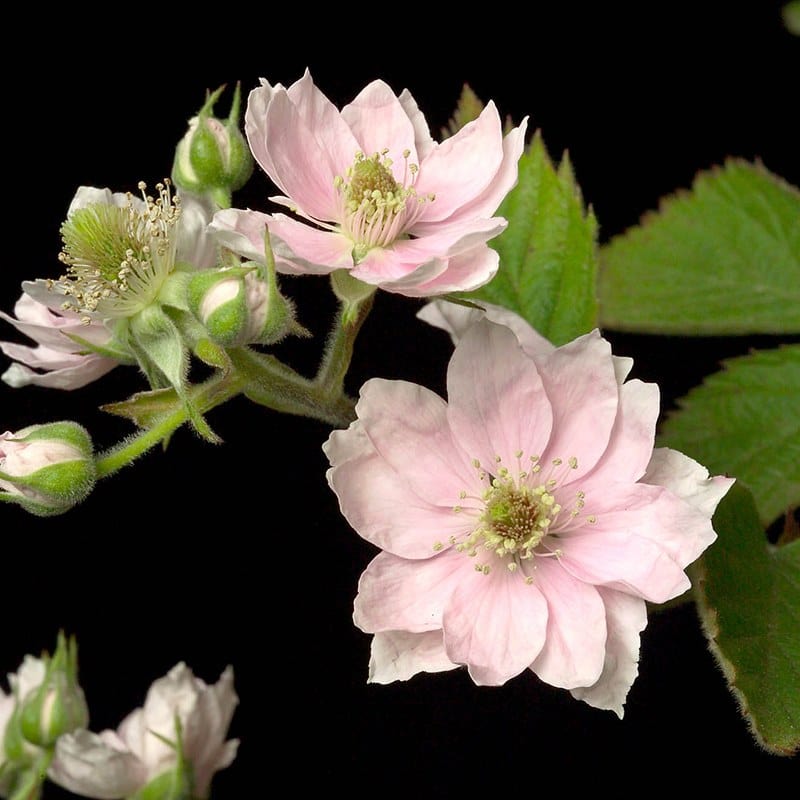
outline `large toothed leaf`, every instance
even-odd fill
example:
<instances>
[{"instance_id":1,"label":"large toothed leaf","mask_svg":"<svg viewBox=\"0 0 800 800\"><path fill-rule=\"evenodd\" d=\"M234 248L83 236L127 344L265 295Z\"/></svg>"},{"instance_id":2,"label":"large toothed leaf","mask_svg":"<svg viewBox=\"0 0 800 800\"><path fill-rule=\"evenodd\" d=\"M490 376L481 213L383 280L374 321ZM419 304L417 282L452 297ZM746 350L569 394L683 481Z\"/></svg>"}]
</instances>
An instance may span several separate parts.
<instances>
[{"instance_id":1,"label":"large toothed leaf","mask_svg":"<svg viewBox=\"0 0 800 800\"><path fill-rule=\"evenodd\" d=\"M800 539L779 548L768 544L761 526L752 496L743 486L735 485L718 507L713 523L720 537L708 550L699 566L695 592L704 628L711 647L754 734L764 747L777 754L789 755L800 749Z\"/></svg>"},{"instance_id":2,"label":"large toothed leaf","mask_svg":"<svg viewBox=\"0 0 800 800\"><path fill-rule=\"evenodd\" d=\"M504 306L520 314L537 330L558 346L594 328L597 323L596 279L597 269L596 241L597 223L591 210L585 211L569 160L566 155L556 171L538 132L528 150L519 161L519 183L506 198L497 213L509 221L508 230L490 243L500 253L500 268L494 279L486 286L467 296L472 301L482 300Z\"/></svg>"},{"instance_id":3,"label":"large toothed leaf","mask_svg":"<svg viewBox=\"0 0 800 800\"><path fill-rule=\"evenodd\" d=\"M722 168L698 175L692 190L665 200L659 212L648 215L640 225L617 237L601 250L600 315L603 327L642 332L717 335L800 332L800 192L760 166L732 160Z\"/></svg>"},{"instance_id":4,"label":"large toothed leaf","mask_svg":"<svg viewBox=\"0 0 800 800\"><path fill-rule=\"evenodd\" d=\"M800 505L800 344L767 351L760 351L725 362L723 370L708 377L704 384L694 389L679 402L680 409L668 418L663 429L661 443L687 453L708 467L712 473L728 473L746 483L754 494L762 523L766 525L788 509Z\"/></svg>"}]
</instances>

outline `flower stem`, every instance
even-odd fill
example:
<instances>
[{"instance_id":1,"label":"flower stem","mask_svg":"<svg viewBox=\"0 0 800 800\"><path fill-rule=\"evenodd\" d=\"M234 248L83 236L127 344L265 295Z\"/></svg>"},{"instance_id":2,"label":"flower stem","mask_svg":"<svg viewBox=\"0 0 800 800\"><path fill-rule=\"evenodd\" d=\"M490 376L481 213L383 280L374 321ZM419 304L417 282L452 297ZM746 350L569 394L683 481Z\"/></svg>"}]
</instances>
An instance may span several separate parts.
<instances>
[{"instance_id":1,"label":"flower stem","mask_svg":"<svg viewBox=\"0 0 800 800\"><path fill-rule=\"evenodd\" d=\"M371 294L359 302L356 309L350 304L344 302L340 303L339 310L326 346L324 356L314 382L324 397L342 396L344 380L351 362L356 338L372 307L374 295Z\"/></svg>"},{"instance_id":2,"label":"flower stem","mask_svg":"<svg viewBox=\"0 0 800 800\"><path fill-rule=\"evenodd\" d=\"M96 460L97 479L112 475L161 442L190 418L185 404L181 403L173 412L167 414L151 426L101 454ZM230 373L226 375L219 374L193 389L190 393L195 409L202 414L227 401L241 392L245 384L244 378L236 373Z\"/></svg>"}]
</instances>

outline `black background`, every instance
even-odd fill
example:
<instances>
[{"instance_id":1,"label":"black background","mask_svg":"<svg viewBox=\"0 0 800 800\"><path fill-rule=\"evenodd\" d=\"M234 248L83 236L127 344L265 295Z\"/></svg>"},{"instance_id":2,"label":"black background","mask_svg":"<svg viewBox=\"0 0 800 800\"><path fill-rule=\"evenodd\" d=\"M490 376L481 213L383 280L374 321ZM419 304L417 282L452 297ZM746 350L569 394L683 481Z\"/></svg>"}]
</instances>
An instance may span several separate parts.
<instances>
[{"instance_id":1,"label":"black background","mask_svg":"<svg viewBox=\"0 0 800 800\"><path fill-rule=\"evenodd\" d=\"M637 790L633 777L684 782L687 764L705 764L709 780L734 765L737 774L786 776L797 764L766 755L756 748L708 651L692 607L654 614L643 637L640 675L629 696L625 720L588 707L526 673L499 689L478 689L459 671L386 687L365 685L370 638L353 628L350 615L358 578L374 551L348 528L324 479L326 425L279 415L238 400L212 413L209 420L226 442L217 449L180 430L166 452L156 451L100 486L86 503L65 517L40 521L11 506L0 507L2 627L0 673L14 670L24 654L53 646L59 627L77 635L93 730L114 726L142 700L149 683L182 659L208 682L233 663L241 702L231 732L243 740L238 760L215 780L215 798L255 797L284 777L301 793L317 778L354 796L412 788L422 798L482 786L528 788L586 780ZM240 79L248 91L260 76L289 85L309 66L317 84L340 106L375 76L412 91L436 133L448 119L464 81L516 121L528 113L554 155L568 148L585 196L599 216L602 242L631 225L663 195L690 184L695 174L731 156L758 159L796 185L800 182L797 109L800 41L782 30L778 3L756 1L725 8L726 4L640 4L638 12L532 9L530 20L496 7L479 14L420 8L248 11L224 8L186 24L149 11L132 28L116 24L97 37L78 17L48 22L63 34L56 46L30 45L26 59L6 55L3 254L0 282L3 309L11 310L21 279L58 274L58 226L78 184L130 189L142 178L153 184L169 172L174 145L208 89ZM450 344L444 335L416 321L417 302L381 293L360 338L348 384L353 393L370 376L411 379L442 392ZM102 449L130 432L129 427L97 410L98 404L124 398L145 384L127 367L76 393L0 387L1 426L8 430L67 417L86 424ZM634 376L660 382L665 410L725 357L778 343L771 337L687 340L608 333L617 353L635 356ZM297 367L310 373L334 310L324 278L292 278L282 284L316 339L280 350ZM236 202L265 209L269 183L259 172ZM45 65L48 77L32 78L33 63ZM432 25L427 16L442 13L448 25ZM68 796L49 785L44 798ZM18 30L27 42L35 20Z\"/></svg>"}]
</instances>

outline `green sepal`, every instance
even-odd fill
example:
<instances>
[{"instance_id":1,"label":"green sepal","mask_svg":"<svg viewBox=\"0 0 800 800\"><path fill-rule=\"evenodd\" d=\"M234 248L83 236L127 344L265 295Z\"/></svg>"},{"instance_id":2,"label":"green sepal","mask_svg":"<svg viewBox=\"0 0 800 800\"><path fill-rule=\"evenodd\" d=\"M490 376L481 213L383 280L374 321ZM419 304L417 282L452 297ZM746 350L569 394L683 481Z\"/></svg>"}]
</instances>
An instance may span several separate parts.
<instances>
[{"instance_id":1,"label":"green sepal","mask_svg":"<svg viewBox=\"0 0 800 800\"><path fill-rule=\"evenodd\" d=\"M158 301L162 306L168 306L189 312L189 307L187 293L188 287L192 276L189 272L175 269L165 280L159 292Z\"/></svg>"},{"instance_id":2,"label":"green sepal","mask_svg":"<svg viewBox=\"0 0 800 800\"><path fill-rule=\"evenodd\" d=\"M208 338L201 338L195 345L193 352L203 363L221 370L225 374L229 373L232 368L230 359L225 349L215 342Z\"/></svg>"},{"instance_id":3,"label":"green sepal","mask_svg":"<svg viewBox=\"0 0 800 800\"><path fill-rule=\"evenodd\" d=\"M122 417L130 420L140 428L147 429L151 427L165 416L176 411L183 404L173 388L164 388L137 393L123 401L103 405L99 408L107 413Z\"/></svg>"},{"instance_id":4,"label":"green sepal","mask_svg":"<svg viewBox=\"0 0 800 800\"><path fill-rule=\"evenodd\" d=\"M358 318L362 305L376 293L376 287L353 278L348 270L342 269L331 272L330 279L333 292L342 304L342 324L346 326L353 324Z\"/></svg>"},{"instance_id":5,"label":"green sepal","mask_svg":"<svg viewBox=\"0 0 800 800\"><path fill-rule=\"evenodd\" d=\"M187 391L186 376L188 368L188 353L178 328L163 309L155 304L139 312L130 322L130 334L147 359L175 390L186 408L190 421L199 434L209 442L217 443L221 441L208 425L192 403ZM159 384L153 388L165 388Z\"/></svg>"}]
</instances>

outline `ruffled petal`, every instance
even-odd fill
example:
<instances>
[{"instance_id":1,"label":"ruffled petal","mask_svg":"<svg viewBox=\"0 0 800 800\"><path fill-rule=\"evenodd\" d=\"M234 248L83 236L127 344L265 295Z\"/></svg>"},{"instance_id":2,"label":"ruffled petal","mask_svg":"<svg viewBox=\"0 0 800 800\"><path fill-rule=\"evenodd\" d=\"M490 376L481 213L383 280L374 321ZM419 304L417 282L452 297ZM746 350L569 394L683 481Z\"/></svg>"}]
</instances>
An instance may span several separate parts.
<instances>
[{"instance_id":1,"label":"ruffled petal","mask_svg":"<svg viewBox=\"0 0 800 800\"><path fill-rule=\"evenodd\" d=\"M343 176L347 168L352 165L356 153L361 147L350 128L336 107L314 83L307 68L302 78L294 83L288 90L288 95L308 129L312 132L320 146L328 153L336 174Z\"/></svg>"},{"instance_id":2,"label":"ruffled petal","mask_svg":"<svg viewBox=\"0 0 800 800\"><path fill-rule=\"evenodd\" d=\"M524 149L527 120L527 116L519 126L508 133L503 140L502 160L493 178L484 190L470 202L458 207L447 219L447 223L457 223L467 219L491 217L510 190L516 185L518 178L518 163ZM436 227L438 223L429 223L423 222L420 226L420 235L424 235L429 226Z\"/></svg>"},{"instance_id":3,"label":"ruffled petal","mask_svg":"<svg viewBox=\"0 0 800 800\"><path fill-rule=\"evenodd\" d=\"M710 477L707 469L690 457L669 448L657 448L653 452L645 473L641 479L642 483L662 486L709 518L713 516L718 504L734 483L734 479L720 476Z\"/></svg>"},{"instance_id":4,"label":"ruffled petal","mask_svg":"<svg viewBox=\"0 0 800 800\"><path fill-rule=\"evenodd\" d=\"M520 457L525 461L544 450L550 437L553 420L553 412L541 378L533 361L523 353L517 339L508 328L482 320L468 330L457 346L450 362L447 379L449 402L447 417L455 439L471 458L478 459L484 470L493 475L497 467L496 458L500 458L503 466L513 471Z\"/></svg>"},{"instance_id":5,"label":"ruffled petal","mask_svg":"<svg viewBox=\"0 0 800 800\"><path fill-rule=\"evenodd\" d=\"M118 365L116 361L93 355L89 355L78 365L43 373L38 373L18 363L14 363L2 374L2 379L7 385L17 388L29 385L66 390L78 389L83 387L109 372Z\"/></svg>"},{"instance_id":6,"label":"ruffled petal","mask_svg":"<svg viewBox=\"0 0 800 800\"><path fill-rule=\"evenodd\" d=\"M386 631L375 634L372 641L369 665L368 683L387 684L396 681L406 681L419 672L435 673L454 669L460 666L449 661L444 647L442 630L435 630L421 633L411 633L404 631Z\"/></svg>"},{"instance_id":7,"label":"ruffled petal","mask_svg":"<svg viewBox=\"0 0 800 800\"><path fill-rule=\"evenodd\" d=\"M540 363L539 370L553 410L553 431L546 450L542 455L542 464L559 457L565 464L570 457L577 457L577 467L569 471L569 481L578 479L593 467L608 446L617 413L619 392L611 356L610 344L595 330L555 350Z\"/></svg>"},{"instance_id":8,"label":"ruffled petal","mask_svg":"<svg viewBox=\"0 0 800 800\"><path fill-rule=\"evenodd\" d=\"M428 323L449 333L454 345L457 345L470 326L484 318L490 321L510 328L517 337L524 352L535 360L549 355L555 350L555 346L542 336L521 316L503 307L481 301L476 302L479 307L473 308L442 300L435 300L425 305L418 313L417 317Z\"/></svg>"},{"instance_id":9,"label":"ruffled petal","mask_svg":"<svg viewBox=\"0 0 800 800\"><path fill-rule=\"evenodd\" d=\"M343 107L341 114L343 120L348 124L362 151L367 157L388 149L388 157L393 161L392 170L396 180L402 184L406 167L403 156L404 151L409 150L409 163L418 163L415 143L416 135L415 128L401 102L388 85L383 80L375 80L366 86L351 103ZM355 150L351 155L351 163L355 154Z\"/></svg>"},{"instance_id":10,"label":"ruffled petal","mask_svg":"<svg viewBox=\"0 0 800 800\"><path fill-rule=\"evenodd\" d=\"M470 466L467 457L453 441L447 422L447 405L436 394L421 386L407 382L370 379L362 388L356 408L357 415L376 452L395 470L404 476L408 486L416 495L429 503L451 509L462 502L459 498L460 494L479 485L475 469Z\"/></svg>"},{"instance_id":11,"label":"ruffled petal","mask_svg":"<svg viewBox=\"0 0 800 800\"><path fill-rule=\"evenodd\" d=\"M146 782L147 774L143 764L112 731L105 731L99 735L82 730L60 736L56 743L55 756L48 770L48 777L58 785L78 795L99 800L115 800L133 795Z\"/></svg>"},{"instance_id":12,"label":"ruffled petal","mask_svg":"<svg viewBox=\"0 0 800 800\"><path fill-rule=\"evenodd\" d=\"M261 78L261 85L249 93L244 123L246 137L255 160L268 175L272 176L276 172L267 144L267 113L269 106L276 91L286 90L281 84L271 85L265 80Z\"/></svg>"},{"instance_id":13,"label":"ruffled petal","mask_svg":"<svg viewBox=\"0 0 800 800\"><path fill-rule=\"evenodd\" d=\"M354 603L354 624L366 633L402 630L412 632L421 632L441 629L444 609L454 589L474 572L472 559L451 548L425 560L406 560L387 553L380 553L368 566L359 580L358 593Z\"/></svg>"},{"instance_id":14,"label":"ruffled petal","mask_svg":"<svg viewBox=\"0 0 800 800\"><path fill-rule=\"evenodd\" d=\"M624 712L624 704L631 686L637 676L640 646L640 634L647 625L647 612L644 600L600 586L598 590L605 604L607 637L605 659L602 674L592 686L574 688L571 692L574 697L594 707L613 711L622 719Z\"/></svg>"},{"instance_id":15,"label":"ruffled petal","mask_svg":"<svg viewBox=\"0 0 800 800\"><path fill-rule=\"evenodd\" d=\"M409 90L404 89L398 97L400 103L412 124L415 135L415 146L417 158L421 160L425 159L433 149L438 146L431 136L429 127L424 115Z\"/></svg>"},{"instance_id":16,"label":"ruffled petal","mask_svg":"<svg viewBox=\"0 0 800 800\"><path fill-rule=\"evenodd\" d=\"M501 564L495 564L487 575L472 569L462 575L445 608L443 623L445 648L450 661L467 665L471 677L477 685L501 685L531 665L540 653L545 642L549 609L544 597L536 586L527 584L519 572L511 573ZM453 554L466 560L463 554Z\"/></svg>"},{"instance_id":17,"label":"ruffled petal","mask_svg":"<svg viewBox=\"0 0 800 800\"><path fill-rule=\"evenodd\" d=\"M352 253L353 243L348 237L336 232L320 230L281 214L274 214L269 223L270 234L280 240L273 248L277 247L281 255L291 259L294 264L303 265L303 271L312 274L325 274L337 269L353 267ZM284 253L280 247L281 241L287 249Z\"/></svg>"},{"instance_id":18,"label":"ruffled petal","mask_svg":"<svg viewBox=\"0 0 800 800\"><path fill-rule=\"evenodd\" d=\"M266 142L273 170L269 175L282 191L293 199L316 219L330 221L336 218L336 190L334 185L337 169L328 153L319 143L313 131L309 128L285 90L275 90L267 109L266 128Z\"/></svg>"},{"instance_id":19,"label":"ruffled petal","mask_svg":"<svg viewBox=\"0 0 800 800\"><path fill-rule=\"evenodd\" d=\"M451 537L468 533L472 526L468 517L454 512L452 508L434 505L422 499L411 490L403 473L398 473L379 455L357 421L346 431L338 431L332 436L326 449L329 459L338 461L341 451L356 449L356 441L363 444L362 450L332 467L327 474L329 484L337 496L342 514L358 534L383 550L408 559L430 558Z\"/></svg>"},{"instance_id":20,"label":"ruffled petal","mask_svg":"<svg viewBox=\"0 0 800 800\"><path fill-rule=\"evenodd\" d=\"M497 272L499 265L499 254L487 245L481 244L470 250L448 259L446 269L430 280L411 286L406 285L396 288L394 284L381 284L381 288L412 297L427 297L461 291L472 291L489 282Z\"/></svg>"},{"instance_id":21,"label":"ruffled petal","mask_svg":"<svg viewBox=\"0 0 800 800\"><path fill-rule=\"evenodd\" d=\"M422 161L415 186L420 198L430 194L435 196L434 200L425 204L421 216L421 221L429 223L446 220L461 208L477 200L490 185L497 175L503 159L503 142L501 121L494 103L489 102L479 117L462 128L457 134L443 142Z\"/></svg>"},{"instance_id":22,"label":"ruffled petal","mask_svg":"<svg viewBox=\"0 0 800 800\"><path fill-rule=\"evenodd\" d=\"M539 558L536 562L535 583L547 600L548 618L546 642L531 668L542 680L554 686L568 689L595 684L602 672L606 649L606 621L605 608L598 589L573 577L561 567L555 559Z\"/></svg>"}]
</instances>

